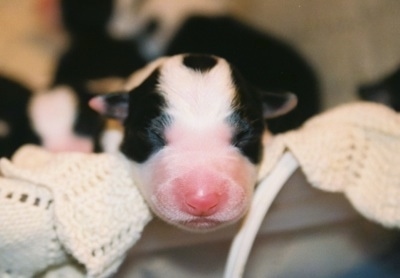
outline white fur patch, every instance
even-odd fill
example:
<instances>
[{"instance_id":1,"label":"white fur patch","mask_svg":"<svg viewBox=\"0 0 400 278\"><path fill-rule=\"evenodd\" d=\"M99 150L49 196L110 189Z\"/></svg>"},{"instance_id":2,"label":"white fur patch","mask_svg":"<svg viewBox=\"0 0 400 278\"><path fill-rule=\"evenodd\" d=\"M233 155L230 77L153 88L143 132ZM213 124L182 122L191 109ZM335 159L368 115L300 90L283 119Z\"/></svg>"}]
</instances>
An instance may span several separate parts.
<instances>
[{"instance_id":1,"label":"white fur patch","mask_svg":"<svg viewBox=\"0 0 400 278\"><path fill-rule=\"evenodd\" d=\"M214 127L224 123L226 119L232 112L231 104L235 94L235 89L231 77L231 71L227 62L222 59L216 58L218 61L216 65L208 71L204 72L197 71L187 67L183 63L183 55L175 56L165 61L162 65L161 70L159 90L166 98L168 107L166 112L174 118L174 124L178 125L182 124L187 127L200 130L206 127Z\"/></svg>"},{"instance_id":2,"label":"white fur patch","mask_svg":"<svg viewBox=\"0 0 400 278\"><path fill-rule=\"evenodd\" d=\"M142 69L135 72L128 79L124 87L127 92L138 86L158 67L160 71L159 88L159 92L166 98L168 107L167 113L173 116L175 120L184 122L185 125L200 128L205 125L210 126L214 126L218 123L222 123L232 111L231 103L235 95L235 87L232 82L230 65L224 59L216 58L218 63L208 71L204 72L197 71L187 67L183 63L184 54L170 57L161 57L150 63Z\"/></svg>"},{"instance_id":3,"label":"white fur patch","mask_svg":"<svg viewBox=\"0 0 400 278\"><path fill-rule=\"evenodd\" d=\"M121 131L117 130L109 129L111 130L107 130L102 134L101 141L101 146L103 147L103 151L107 153L117 153L119 152L119 148L123 138L123 134Z\"/></svg>"},{"instance_id":4,"label":"white fur patch","mask_svg":"<svg viewBox=\"0 0 400 278\"><path fill-rule=\"evenodd\" d=\"M52 90L36 94L32 99L29 106L29 113L32 123L34 129L41 139L43 147L51 151L72 151L91 152L93 148L90 138L83 137L75 135L73 129L75 121L78 102L77 98L72 89L66 86L59 86Z\"/></svg>"},{"instance_id":5,"label":"white fur patch","mask_svg":"<svg viewBox=\"0 0 400 278\"><path fill-rule=\"evenodd\" d=\"M77 105L77 100L73 90L65 86L60 86L50 91L39 93L33 97L29 107L30 114L34 128L42 137L59 137L71 132L76 116L75 114Z\"/></svg>"}]
</instances>

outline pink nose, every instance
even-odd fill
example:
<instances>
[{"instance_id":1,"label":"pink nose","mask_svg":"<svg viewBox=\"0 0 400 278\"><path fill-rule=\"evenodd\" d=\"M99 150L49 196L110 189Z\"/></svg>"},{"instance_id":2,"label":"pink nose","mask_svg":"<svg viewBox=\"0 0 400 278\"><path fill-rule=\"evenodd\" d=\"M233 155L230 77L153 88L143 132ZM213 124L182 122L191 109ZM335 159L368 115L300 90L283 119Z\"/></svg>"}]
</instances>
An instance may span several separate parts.
<instances>
[{"instance_id":1,"label":"pink nose","mask_svg":"<svg viewBox=\"0 0 400 278\"><path fill-rule=\"evenodd\" d=\"M199 191L193 193L185 195L185 205L184 209L186 212L195 216L209 216L215 213L218 209L219 205L221 202L221 196L215 192L211 192L205 193L201 190L197 190Z\"/></svg>"}]
</instances>

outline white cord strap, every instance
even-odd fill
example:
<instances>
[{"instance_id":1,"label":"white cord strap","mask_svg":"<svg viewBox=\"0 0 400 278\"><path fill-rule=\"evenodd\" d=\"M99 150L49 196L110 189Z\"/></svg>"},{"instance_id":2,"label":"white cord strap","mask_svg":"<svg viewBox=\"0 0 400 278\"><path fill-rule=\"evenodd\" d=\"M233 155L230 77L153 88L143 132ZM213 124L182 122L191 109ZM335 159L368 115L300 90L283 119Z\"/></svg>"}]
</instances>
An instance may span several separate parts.
<instances>
[{"instance_id":1,"label":"white cord strap","mask_svg":"<svg viewBox=\"0 0 400 278\"><path fill-rule=\"evenodd\" d=\"M255 191L252 203L248 213L241 228L235 237L231 245L228 258L225 269L224 278L238 278L242 277L247 260L257 233L262 222L270 206L278 193L289 178L299 166L298 162L291 153L286 152L280 159L274 168L268 176L260 182Z\"/></svg>"}]
</instances>

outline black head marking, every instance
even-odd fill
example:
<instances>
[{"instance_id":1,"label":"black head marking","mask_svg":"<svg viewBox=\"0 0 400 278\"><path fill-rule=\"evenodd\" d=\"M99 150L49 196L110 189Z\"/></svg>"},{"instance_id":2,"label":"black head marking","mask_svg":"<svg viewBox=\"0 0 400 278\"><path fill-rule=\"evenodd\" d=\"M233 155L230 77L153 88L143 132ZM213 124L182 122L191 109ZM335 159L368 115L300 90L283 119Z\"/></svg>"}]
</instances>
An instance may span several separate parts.
<instances>
[{"instance_id":1,"label":"black head marking","mask_svg":"<svg viewBox=\"0 0 400 278\"><path fill-rule=\"evenodd\" d=\"M166 102L164 98L157 89L159 77L159 71L157 68L141 85L133 89L129 94L129 111L126 120L124 121L125 131L124 139L121 145L121 151L129 158L139 163L145 162L151 155L160 149L165 145L164 130L169 123L169 117L164 113Z\"/></svg>"},{"instance_id":2,"label":"black head marking","mask_svg":"<svg viewBox=\"0 0 400 278\"><path fill-rule=\"evenodd\" d=\"M183 60L183 64L187 67L197 71L204 72L206 72L212 69L217 63L217 59L209 55L197 54L190 54L185 56Z\"/></svg>"},{"instance_id":3,"label":"black head marking","mask_svg":"<svg viewBox=\"0 0 400 278\"><path fill-rule=\"evenodd\" d=\"M283 115L293 109L297 103L297 98L294 94L286 92L278 93L274 93L261 91L247 83L237 70L231 66L232 72L232 76L236 89L236 95L233 101L233 112L228 121L233 125L235 132L232 143L246 156L254 163L259 163L261 159L262 149L262 137L265 127L265 120Z\"/></svg>"},{"instance_id":4,"label":"black head marking","mask_svg":"<svg viewBox=\"0 0 400 278\"><path fill-rule=\"evenodd\" d=\"M233 102L233 107L234 111L231 115L229 119L230 124L234 127L235 133L232 139L232 144L238 148L241 152L244 155L252 162L256 164L260 162L262 151L262 136L264 129L264 122L262 112L262 103L257 93L247 83L236 69L232 67L232 77L236 87L236 96Z\"/></svg>"}]
</instances>

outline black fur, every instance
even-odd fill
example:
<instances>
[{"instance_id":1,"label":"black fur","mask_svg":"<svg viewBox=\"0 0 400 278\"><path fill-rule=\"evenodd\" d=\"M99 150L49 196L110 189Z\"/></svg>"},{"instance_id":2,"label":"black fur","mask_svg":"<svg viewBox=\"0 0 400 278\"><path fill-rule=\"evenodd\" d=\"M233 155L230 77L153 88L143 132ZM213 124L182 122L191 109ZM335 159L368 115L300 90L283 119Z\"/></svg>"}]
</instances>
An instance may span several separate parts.
<instances>
[{"instance_id":1,"label":"black fur","mask_svg":"<svg viewBox=\"0 0 400 278\"><path fill-rule=\"evenodd\" d=\"M289 91L294 93L298 96L299 104L292 112L282 117L268 121L269 129L275 133L299 127L305 120L320 111L319 86L315 73L306 61L293 48L281 41L251 28L230 17L204 17L198 16L189 18L176 34L166 51L167 55L191 52L216 55L224 58L237 67L246 79L254 85L265 91Z\"/></svg>"},{"instance_id":2,"label":"black fur","mask_svg":"<svg viewBox=\"0 0 400 278\"><path fill-rule=\"evenodd\" d=\"M93 110L88 106L89 101L93 94L86 93L82 93L84 89L81 89L81 91L75 87L74 89L79 99L78 104L78 108L76 112L76 118L74 124L73 131L78 135L90 138L92 138L93 147L93 151L98 152L102 150L100 144L100 137L105 127L105 119L99 114Z\"/></svg>"},{"instance_id":3,"label":"black fur","mask_svg":"<svg viewBox=\"0 0 400 278\"><path fill-rule=\"evenodd\" d=\"M129 158L139 163L145 162L152 154L160 149L165 145L164 130L169 121L168 116L164 114L165 99L157 90L159 71L155 70L141 85L133 89L129 94L129 112L127 117L124 122L124 138L120 150Z\"/></svg>"},{"instance_id":4,"label":"black fur","mask_svg":"<svg viewBox=\"0 0 400 278\"><path fill-rule=\"evenodd\" d=\"M400 112L400 67L397 70L384 77L377 81L373 83L360 86L358 90L358 93L361 99L381 103L387 105L395 110Z\"/></svg>"},{"instance_id":5,"label":"black fur","mask_svg":"<svg viewBox=\"0 0 400 278\"><path fill-rule=\"evenodd\" d=\"M204 72L206 72L210 70L217 64L217 60L214 57L207 55L190 54L190 55L185 56L183 60L183 64L187 67L197 71Z\"/></svg>"},{"instance_id":6,"label":"black fur","mask_svg":"<svg viewBox=\"0 0 400 278\"><path fill-rule=\"evenodd\" d=\"M129 113L124 123L125 129L125 134L123 142L121 146L121 150L126 156L139 163L145 162L151 155L160 149L165 146L164 131L165 127L173 120L163 112L166 104L164 99L157 90L159 71L155 70L140 86L132 90L129 94ZM232 145L236 146L241 152L246 157L255 164L259 163L261 159L262 149L262 135L264 130L263 111L261 99L257 92L247 83L236 69L232 68L232 78L236 86L236 98L232 101L233 113L227 120L235 132L232 139ZM211 56L200 55L186 55L183 60L184 64L191 63L197 68L198 64L205 70L204 63L207 68L218 61ZM114 107L120 106L119 101L107 98L108 104ZM122 98L127 95L121 95Z\"/></svg>"},{"instance_id":7,"label":"black fur","mask_svg":"<svg viewBox=\"0 0 400 278\"><path fill-rule=\"evenodd\" d=\"M262 153L262 136L264 129L264 125L262 107L262 103L260 98L256 91L248 85L237 70L233 68L232 71L232 77L236 86L236 97L233 104L234 111L229 120L230 124L234 126L235 133L231 143L238 148L244 156L245 155L252 162L256 164L260 162Z\"/></svg>"},{"instance_id":8,"label":"black fur","mask_svg":"<svg viewBox=\"0 0 400 278\"><path fill-rule=\"evenodd\" d=\"M60 58L56 71L54 79L54 83L58 84L62 83L66 84L113 76L117 76L126 77L135 70L143 66L145 62L137 53L136 46L132 40L116 40L111 38L106 29L106 26L111 15L113 0L61 0L61 11L63 24L70 37L70 45L66 51Z\"/></svg>"},{"instance_id":9,"label":"black fur","mask_svg":"<svg viewBox=\"0 0 400 278\"><path fill-rule=\"evenodd\" d=\"M110 77L120 77L125 78L135 70L145 65L145 61L137 54L137 48L133 41L112 39L107 32L106 25L111 15L113 0L61 0L61 9L63 25L70 36L70 45L58 60L53 81L53 86L62 85L67 85L73 88L77 95L79 103L74 129L77 134L93 138L93 142L95 146L95 150L99 150L99 137L104 127L104 119L92 110L88 105L88 101L93 95L87 86L87 81Z\"/></svg>"},{"instance_id":10,"label":"black fur","mask_svg":"<svg viewBox=\"0 0 400 278\"><path fill-rule=\"evenodd\" d=\"M4 77L0 77L0 95L1 99L0 104L0 120L5 122L9 127L9 133L5 137L0 136L0 157L9 157L21 146L28 143L39 144L39 139L32 129L29 121L27 109L28 103L31 96L31 91L22 85L10 79Z\"/></svg>"},{"instance_id":11,"label":"black fur","mask_svg":"<svg viewBox=\"0 0 400 278\"><path fill-rule=\"evenodd\" d=\"M142 163L149 159L151 155L163 148L166 144L165 135L165 128L172 124L174 119L166 113L167 103L160 89L160 69L158 67L137 87L128 92L122 92L105 95L101 97L105 104L104 115L116 118L123 122L124 128L124 135L120 150L131 160ZM261 160L262 150L262 138L265 128L264 116L266 116L262 99L266 94L260 95L259 91L246 81L235 67L230 64L230 72L235 94L231 104L231 113L226 119L226 124L231 126L232 133L231 144L235 147L254 164L258 164ZM214 63L218 63L217 59L213 56L187 54L182 56L182 64L190 64L189 70L198 69L198 64L204 70L209 69ZM272 117L288 111L292 106L294 94L278 94L279 101L273 101L268 116ZM276 94L268 94L268 100L277 98ZM195 74L202 75L201 70Z\"/></svg>"}]
</instances>

